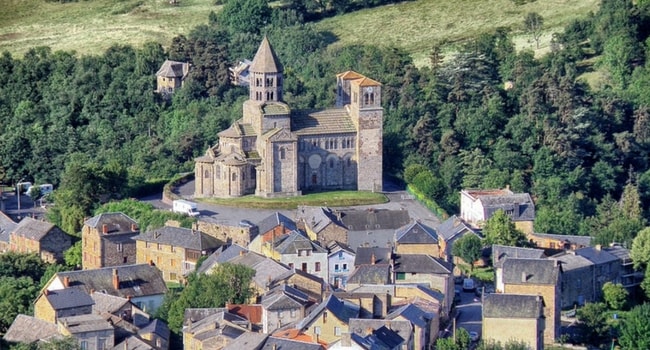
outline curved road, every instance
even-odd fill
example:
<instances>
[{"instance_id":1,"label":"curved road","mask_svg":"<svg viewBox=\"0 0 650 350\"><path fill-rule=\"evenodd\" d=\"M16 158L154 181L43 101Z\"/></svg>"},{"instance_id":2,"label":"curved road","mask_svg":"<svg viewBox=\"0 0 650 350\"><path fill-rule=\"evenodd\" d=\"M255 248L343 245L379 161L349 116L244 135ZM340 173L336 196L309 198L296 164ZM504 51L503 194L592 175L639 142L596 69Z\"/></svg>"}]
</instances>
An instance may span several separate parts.
<instances>
[{"instance_id":1,"label":"curved road","mask_svg":"<svg viewBox=\"0 0 650 350\"><path fill-rule=\"evenodd\" d=\"M418 202L412 199L406 191L389 181L385 181L384 186L384 193L388 196L389 202L381 204L341 208L340 206L335 209L351 209L349 208L362 209L373 208L377 209L408 210L411 217L419 220L427 226L434 228L440 224L440 220L429 210ZM210 217L217 221L234 225L243 220L248 220L256 223L278 211L288 217L294 219L296 216L295 210L250 209L244 208L238 208L201 202L197 202L198 209L203 217ZM194 181L190 181L176 189L176 193L182 197L190 200L193 199L194 189ZM144 198L140 200L149 202L158 208L171 209L170 206L162 202L161 195Z\"/></svg>"}]
</instances>

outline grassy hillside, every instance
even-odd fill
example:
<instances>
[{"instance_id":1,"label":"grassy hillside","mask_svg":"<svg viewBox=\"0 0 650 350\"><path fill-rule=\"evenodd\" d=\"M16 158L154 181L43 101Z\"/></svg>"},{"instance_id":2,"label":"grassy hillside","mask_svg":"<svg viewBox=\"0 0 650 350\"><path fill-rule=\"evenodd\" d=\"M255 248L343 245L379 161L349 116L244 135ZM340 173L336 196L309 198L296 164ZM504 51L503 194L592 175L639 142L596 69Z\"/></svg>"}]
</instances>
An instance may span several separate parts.
<instances>
[{"instance_id":1,"label":"grassy hillside","mask_svg":"<svg viewBox=\"0 0 650 350\"><path fill-rule=\"evenodd\" d=\"M3 0L3 9L0 13L0 51L8 51L17 56L21 56L32 46L49 46L54 50L76 51L81 54L100 53L113 44L130 44L137 46L148 41L156 41L168 46L174 36L185 33L198 24L207 23L209 11L218 10L213 0L180 0L178 6L171 6L167 0L92 0L69 3L49 2L42 0Z\"/></svg>"},{"instance_id":2,"label":"grassy hillside","mask_svg":"<svg viewBox=\"0 0 650 350\"><path fill-rule=\"evenodd\" d=\"M534 44L527 35L523 35L523 19L528 12L538 12L545 20L544 25L546 32L540 43L540 48L547 47L552 31L560 31L562 27L575 18L581 17L598 8L599 0L540 0L517 7L512 0L417 0L373 9L369 9L327 19L317 24L320 29L332 31L339 37L342 44L359 43L367 43L400 47L411 53L417 65L428 64L428 55L434 42L441 40L452 42L461 41L500 27L509 27L522 34L514 40L519 48L529 47L535 49Z\"/></svg>"},{"instance_id":3,"label":"grassy hillside","mask_svg":"<svg viewBox=\"0 0 650 350\"><path fill-rule=\"evenodd\" d=\"M31 47L45 45L55 50L76 51L81 54L98 53L115 43L130 44L137 46L147 41L156 41L168 46L174 36L186 33L197 24L206 23L209 12L219 10L212 0L180 0L177 6L169 5L168 0L90 0L64 4L39 0L3 0L3 9L0 13L0 51L8 50L15 55L20 56ZM542 38L542 44L548 43L551 32L560 28L572 19L596 10L599 0L541 0L518 7L510 0L417 0L357 12L326 19L317 24L318 28L332 31L341 38L337 45L360 43L397 46L411 52L419 65L426 64L428 54L434 41L443 39L454 42L466 39L501 26L508 26L519 31L526 12L536 11L544 17L548 35ZM533 46L526 35L516 38L519 47Z\"/></svg>"}]
</instances>

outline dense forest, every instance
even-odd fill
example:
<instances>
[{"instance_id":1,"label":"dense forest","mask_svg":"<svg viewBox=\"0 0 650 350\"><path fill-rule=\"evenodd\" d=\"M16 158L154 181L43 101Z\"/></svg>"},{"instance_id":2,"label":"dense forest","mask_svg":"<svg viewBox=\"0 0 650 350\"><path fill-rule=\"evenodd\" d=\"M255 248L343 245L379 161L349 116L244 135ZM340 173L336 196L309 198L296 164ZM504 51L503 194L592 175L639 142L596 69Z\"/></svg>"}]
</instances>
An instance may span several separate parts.
<instances>
[{"instance_id":1,"label":"dense forest","mask_svg":"<svg viewBox=\"0 0 650 350\"><path fill-rule=\"evenodd\" d=\"M47 47L35 48L19 59L6 52L0 56L0 160L5 184L25 178L37 183L53 183L59 187L54 196L59 204L53 216L67 231L77 231L80 220L102 201L137 195L147 184L193 168L193 159L216 141L217 133L241 116L241 103L248 97L245 88L230 86L227 67L253 55L263 35L268 36L285 67L285 99L292 108L330 107L334 102L335 73L351 69L383 82L385 173L402 178L405 169L424 165L427 171L412 180L450 213L457 211L459 189L473 187L505 187L532 193L537 203L536 231L550 233L595 235L600 243L615 241L629 243L650 216L650 190L650 94L647 38L650 26L650 7L647 1L603 0L597 12L574 22L553 38L551 52L537 59L532 51L516 51L507 27L454 46L454 52L444 57L441 48L432 43L430 67L416 68L408 54L397 49L362 46L346 47L328 46L337 39L330 33L316 31L311 24L318 2L296 1L271 9L265 0L228 1L221 12L210 15L209 24L196 27L186 36L177 36L167 50L157 43L149 43L140 48L116 45L100 55L78 57L74 52L53 52ZM184 87L167 102L155 94L155 73L165 59L192 62L193 68ZM579 77L588 70L602 74L601 84L592 87Z\"/></svg>"}]
</instances>

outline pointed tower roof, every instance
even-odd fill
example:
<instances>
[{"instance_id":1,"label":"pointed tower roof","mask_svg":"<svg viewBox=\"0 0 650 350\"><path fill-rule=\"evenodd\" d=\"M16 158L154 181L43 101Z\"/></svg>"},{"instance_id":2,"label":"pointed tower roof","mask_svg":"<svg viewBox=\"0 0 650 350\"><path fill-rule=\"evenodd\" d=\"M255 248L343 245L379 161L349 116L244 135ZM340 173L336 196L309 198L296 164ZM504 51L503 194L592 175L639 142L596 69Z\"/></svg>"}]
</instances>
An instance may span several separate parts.
<instances>
[{"instance_id":1,"label":"pointed tower roof","mask_svg":"<svg viewBox=\"0 0 650 350\"><path fill-rule=\"evenodd\" d=\"M270 44L266 36L265 36L262 41L254 58L249 70L255 72L279 73L283 71L283 68L278 58Z\"/></svg>"}]
</instances>

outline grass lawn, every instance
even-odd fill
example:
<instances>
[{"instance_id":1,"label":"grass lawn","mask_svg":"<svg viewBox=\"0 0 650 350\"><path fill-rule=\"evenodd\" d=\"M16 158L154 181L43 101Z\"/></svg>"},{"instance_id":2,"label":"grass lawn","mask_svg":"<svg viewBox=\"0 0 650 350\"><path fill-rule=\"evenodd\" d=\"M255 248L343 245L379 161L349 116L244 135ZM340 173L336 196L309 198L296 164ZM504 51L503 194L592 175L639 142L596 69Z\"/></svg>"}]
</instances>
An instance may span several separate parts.
<instances>
[{"instance_id":1,"label":"grass lawn","mask_svg":"<svg viewBox=\"0 0 650 350\"><path fill-rule=\"evenodd\" d=\"M362 205L369 205L389 202L387 197L381 193L377 193L361 191L337 191L333 192L307 194L299 197L277 198L261 198L250 195L245 197L222 199L196 199L205 202L236 207L240 207L264 209L296 209L299 205L316 206L340 207Z\"/></svg>"},{"instance_id":2,"label":"grass lawn","mask_svg":"<svg viewBox=\"0 0 650 350\"><path fill-rule=\"evenodd\" d=\"M21 57L29 48L37 46L49 46L54 50L75 51L80 54L101 54L113 44L130 44L138 47L146 41L156 41L167 47L175 36L188 33L196 25L207 23L209 12L221 10L212 0L180 0L178 5L172 7L167 0L98 0L63 3L41 0L3 0L3 9L0 13L0 52L9 51L16 57ZM458 42L498 27L510 27L522 34L514 39L520 48L533 46L529 37L520 32L525 13L536 11L543 16L548 34L541 39L541 51L548 47L548 39L553 31L558 30L572 19L596 10L600 0L540 0L518 7L510 0L414 0L355 12L326 19L316 24L319 29L333 31L341 40L333 45L343 45L359 43L401 47L412 54L418 66L428 64L428 55L433 43L439 40Z\"/></svg>"}]
</instances>

